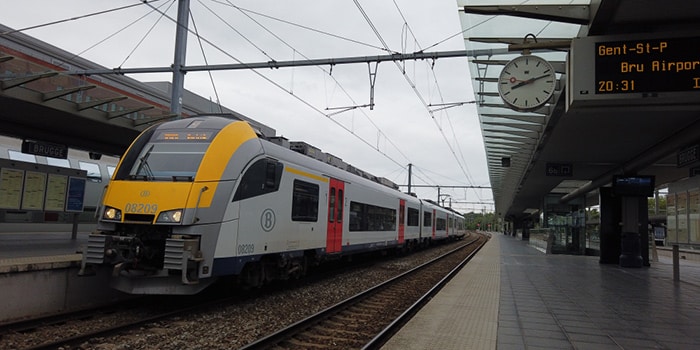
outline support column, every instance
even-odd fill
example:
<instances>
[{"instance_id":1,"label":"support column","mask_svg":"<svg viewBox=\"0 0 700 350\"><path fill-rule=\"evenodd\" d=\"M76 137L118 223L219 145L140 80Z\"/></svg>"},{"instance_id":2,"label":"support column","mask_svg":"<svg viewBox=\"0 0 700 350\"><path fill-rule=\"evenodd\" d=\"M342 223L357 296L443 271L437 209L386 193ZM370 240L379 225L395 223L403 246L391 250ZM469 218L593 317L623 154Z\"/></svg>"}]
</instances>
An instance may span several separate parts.
<instances>
[{"instance_id":1,"label":"support column","mask_svg":"<svg viewBox=\"0 0 700 350\"><path fill-rule=\"evenodd\" d=\"M599 190L600 201L600 256L599 263L604 264L618 264L621 251L621 233L619 224L622 220L621 213L621 202L619 197L613 196L611 187L601 187Z\"/></svg>"},{"instance_id":2,"label":"support column","mask_svg":"<svg viewBox=\"0 0 700 350\"><path fill-rule=\"evenodd\" d=\"M633 267L650 266L649 259L649 244L648 219L647 198L640 196L622 196L622 243L620 261L620 265L624 267Z\"/></svg>"}]
</instances>

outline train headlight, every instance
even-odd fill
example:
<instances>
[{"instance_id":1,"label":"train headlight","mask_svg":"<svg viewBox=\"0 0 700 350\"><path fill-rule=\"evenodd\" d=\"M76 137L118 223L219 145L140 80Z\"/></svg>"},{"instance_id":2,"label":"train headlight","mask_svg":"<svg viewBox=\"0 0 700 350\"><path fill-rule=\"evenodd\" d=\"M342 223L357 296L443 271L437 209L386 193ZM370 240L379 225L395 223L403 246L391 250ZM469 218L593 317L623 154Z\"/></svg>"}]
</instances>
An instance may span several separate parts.
<instances>
[{"instance_id":1,"label":"train headlight","mask_svg":"<svg viewBox=\"0 0 700 350\"><path fill-rule=\"evenodd\" d=\"M176 210L166 211L160 213L157 220L155 221L158 223L180 223L182 216L182 209L178 209Z\"/></svg>"},{"instance_id":2,"label":"train headlight","mask_svg":"<svg viewBox=\"0 0 700 350\"><path fill-rule=\"evenodd\" d=\"M122 214L120 210L112 207L106 206L103 215L103 220L121 221Z\"/></svg>"}]
</instances>

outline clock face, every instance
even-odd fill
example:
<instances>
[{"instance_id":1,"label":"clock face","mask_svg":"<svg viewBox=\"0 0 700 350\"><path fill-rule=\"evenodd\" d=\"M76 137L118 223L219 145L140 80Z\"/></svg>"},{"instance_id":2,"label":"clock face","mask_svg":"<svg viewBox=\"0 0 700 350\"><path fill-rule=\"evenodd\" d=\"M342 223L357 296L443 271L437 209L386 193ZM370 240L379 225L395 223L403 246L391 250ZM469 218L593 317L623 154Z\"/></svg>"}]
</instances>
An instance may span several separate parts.
<instances>
[{"instance_id":1,"label":"clock face","mask_svg":"<svg viewBox=\"0 0 700 350\"><path fill-rule=\"evenodd\" d=\"M556 84L556 74L550 63L538 56L524 55L516 58L507 63L500 74L498 80L498 88L499 94L505 103L512 108L521 111L530 111L542 107L550 98L554 92Z\"/></svg>"}]
</instances>

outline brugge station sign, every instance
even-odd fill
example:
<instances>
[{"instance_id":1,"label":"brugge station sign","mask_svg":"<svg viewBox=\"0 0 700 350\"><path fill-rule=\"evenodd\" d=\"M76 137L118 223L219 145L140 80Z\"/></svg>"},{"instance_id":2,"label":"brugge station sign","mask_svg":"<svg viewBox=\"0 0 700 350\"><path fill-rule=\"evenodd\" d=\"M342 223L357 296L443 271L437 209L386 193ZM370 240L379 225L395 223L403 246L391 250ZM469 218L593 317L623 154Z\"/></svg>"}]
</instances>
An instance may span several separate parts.
<instances>
[{"instance_id":1,"label":"brugge station sign","mask_svg":"<svg viewBox=\"0 0 700 350\"><path fill-rule=\"evenodd\" d=\"M62 145L38 141L27 140L23 140L22 145L22 153L24 153L42 156L65 159L67 159L68 150L66 146Z\"/></svg>"},{"instance_id":2,"label":"brugge station sign","mask_svg":"<svg viewBox=\"0 0 700 350\"><path fill-rule=\"evenodd\" d=\"M648 104L657 105L680 104L698 104L700 95L700 33L692 35L661 34L618 36L597 36L573 39L569 58L568 105L582 105Z\"/></svg>"}]
</instances>

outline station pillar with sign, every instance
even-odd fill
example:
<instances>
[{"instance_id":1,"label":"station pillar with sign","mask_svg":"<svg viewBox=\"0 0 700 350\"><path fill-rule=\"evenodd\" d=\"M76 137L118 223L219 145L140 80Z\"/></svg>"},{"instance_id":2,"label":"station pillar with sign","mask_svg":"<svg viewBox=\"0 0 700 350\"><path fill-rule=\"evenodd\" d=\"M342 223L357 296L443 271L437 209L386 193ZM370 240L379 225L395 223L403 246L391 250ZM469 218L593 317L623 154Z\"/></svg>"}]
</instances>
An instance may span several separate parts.
<instances>
[{"instance_id":1,"label":"station pillar with sign","mask_svg":"<svg viewBox=\"0 0 700 350\"><path fill-rule=\"evenodd\" d=\"M619 224L622 220L621 198L614 196L610 187L601 187L599 190L600 216L600 230L599 234L600 240L600 255L599 264L618 264L621 251L621 228Z\"/></svg>"},{"instance_id":2,"label":"station pillar with sign","mask_svg":"<svg viewBox=\"0 0 700 350\"><path fill-rule=\"evenodd\" d=\"M607 187L599 188L600 196L600 264L618 264L623 267L636 267L649 266L648 212L647 197L639 194L627 193L623 190Z\"/></svg>"}]
</instances>

